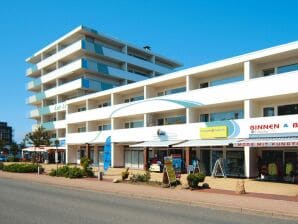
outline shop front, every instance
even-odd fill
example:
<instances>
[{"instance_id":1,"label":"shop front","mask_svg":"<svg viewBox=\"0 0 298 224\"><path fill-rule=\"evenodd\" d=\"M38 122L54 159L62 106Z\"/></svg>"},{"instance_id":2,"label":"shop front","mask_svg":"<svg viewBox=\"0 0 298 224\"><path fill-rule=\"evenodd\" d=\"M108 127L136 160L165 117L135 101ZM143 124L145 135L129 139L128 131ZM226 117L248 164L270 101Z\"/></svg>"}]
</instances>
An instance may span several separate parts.
<instances>
[{"instance_id":1,"label":"shop front","mask_svg":"<svg viewBox=\"0 0 298 224\"><path fill-rule=\"evenodd\" d=\"M274 138L254 138L242 140L234 144L240 146L249 146L253 150L257 152L257 159L256 163L258 174L258 179L262 180L275 181L294 183L298 183L298 137L276 137Z\"/></svg>"}]
</instances>

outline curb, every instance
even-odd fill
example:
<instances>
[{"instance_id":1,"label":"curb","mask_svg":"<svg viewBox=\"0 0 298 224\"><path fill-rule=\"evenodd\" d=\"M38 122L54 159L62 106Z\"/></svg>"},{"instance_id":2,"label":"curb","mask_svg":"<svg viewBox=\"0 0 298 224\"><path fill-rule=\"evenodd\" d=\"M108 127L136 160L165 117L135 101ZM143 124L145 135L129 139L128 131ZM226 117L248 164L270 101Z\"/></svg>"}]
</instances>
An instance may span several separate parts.
<instances>
[{"instance_id":1,"label":"curb","mask_svg":"<svg viewBox=\"0 0 298 224\"><path fill-rule=\"evenodd\" d=\"M162 198L153 197L145 194L137 193L139 194L131 193L119 192L106 190L102 190L91 189L87 187L81 186L71 186L65 185L61 183L49 183L42 181L25 179L16 177L2 177L0 178L19 180L30 182L57 187L65 189L71 189L75 190L95 192L100 193L127 198L141 199L143 200L159 202L164 203L175 204L179 204L191 206L196 207L201 207L218 210L224 211L235 212L248 215L264 216L277 218L288 219L293 219L298 220L298 214L287 213L287 214L280 212L274 212L266 210L259 210L250 208L230 206L229 205L212 203L199 201L198 202L175 199L166 197Z\"/></svg>"}]
</instances>

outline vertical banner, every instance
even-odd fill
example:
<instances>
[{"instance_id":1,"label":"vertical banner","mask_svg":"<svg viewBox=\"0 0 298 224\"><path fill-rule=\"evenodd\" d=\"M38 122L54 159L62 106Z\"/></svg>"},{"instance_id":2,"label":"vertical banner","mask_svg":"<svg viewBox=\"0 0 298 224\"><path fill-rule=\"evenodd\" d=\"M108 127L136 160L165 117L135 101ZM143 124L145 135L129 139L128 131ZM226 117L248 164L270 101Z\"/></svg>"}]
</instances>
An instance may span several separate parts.
<instances>
[{"instance_id":1,"label":"vertical banner","mask_svg":"<svg viewBox=\"0 0 298 224\"><path fill-rule=\"evenodd\" d=\"M104 171L106 172L111 165L111 136L109 136L106 140L104 147Z\"/></svg>"}]
</instances>

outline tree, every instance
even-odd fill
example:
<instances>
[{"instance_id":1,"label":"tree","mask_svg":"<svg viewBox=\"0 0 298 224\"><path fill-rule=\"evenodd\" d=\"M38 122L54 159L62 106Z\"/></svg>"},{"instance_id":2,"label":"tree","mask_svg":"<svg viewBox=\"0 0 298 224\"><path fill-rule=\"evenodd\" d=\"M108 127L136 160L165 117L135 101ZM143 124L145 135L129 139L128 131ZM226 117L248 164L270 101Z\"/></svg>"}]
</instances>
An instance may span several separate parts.
<instances>
[{"instance_id":1,"label":"tree","mask_svg":"<svg viewBox=\"0 0 298 224\"><path fill-rule=\"evenodd\" d=\"M10 152L13 156L15 158L18 153L19 149L19 145L15 142L13 142L10 146Z\"/></svg>"},{"instance_id":2,"label":"tree","mask_svg":"<svg viewBox=\"0 0 298 224\"><path fill-rule=\"evenodd\" d=\"M27 134L26 133L25 139L29 144L35 146L33 147L48 146L51 144L50 137L49 133L41 126L39 126L36 130ZM36 153L35 151L33 160L35 163L36 157Z\"/></svg>"}]
</instances>

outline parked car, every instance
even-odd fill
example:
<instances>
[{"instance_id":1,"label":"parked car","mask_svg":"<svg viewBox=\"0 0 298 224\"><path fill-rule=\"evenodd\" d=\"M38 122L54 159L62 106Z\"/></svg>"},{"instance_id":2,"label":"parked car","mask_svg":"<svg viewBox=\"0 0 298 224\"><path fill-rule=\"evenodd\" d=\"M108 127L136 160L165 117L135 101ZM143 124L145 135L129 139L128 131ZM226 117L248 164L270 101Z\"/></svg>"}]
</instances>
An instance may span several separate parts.
<instances>
[{"instance_id":1,"label":"parked car","mask_svg":"<svg viewBox=\"0 0 298 224\"><path fill-rule=\"evenodd\" d=\"M0 162L6 162L7 161L7 157L4 155L0 155Z\"/></svg>"}]
</instances>

